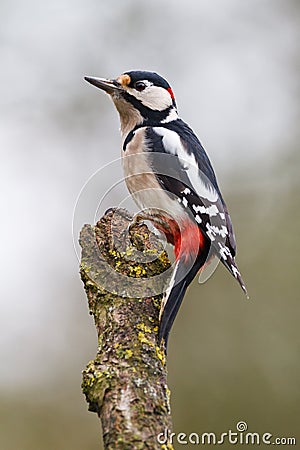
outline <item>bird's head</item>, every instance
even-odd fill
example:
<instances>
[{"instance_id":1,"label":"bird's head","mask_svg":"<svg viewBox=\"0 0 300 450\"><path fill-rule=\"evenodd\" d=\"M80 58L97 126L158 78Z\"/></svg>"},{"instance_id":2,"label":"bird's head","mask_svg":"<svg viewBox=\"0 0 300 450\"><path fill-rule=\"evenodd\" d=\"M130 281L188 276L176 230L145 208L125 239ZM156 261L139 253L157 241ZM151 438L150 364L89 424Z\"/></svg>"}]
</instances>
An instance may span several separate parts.
<instances>
[{"instance_id":1,"label":"bird's head","mask_svg":"<svg viewBox=\"0 0 300 450\"><path fill-rule=\"evenodd\" d=\"M155 72L141 71L129 71L124 73L115 79L108 79L92 77L85 77L86 81L103 90L110 95L120 115L121 123L121 128L124 133L128 131L138 124L144 123L157 124L177 119L177 112L175 98L172 90L168 82Z\"/></svg>"}]
</instances>

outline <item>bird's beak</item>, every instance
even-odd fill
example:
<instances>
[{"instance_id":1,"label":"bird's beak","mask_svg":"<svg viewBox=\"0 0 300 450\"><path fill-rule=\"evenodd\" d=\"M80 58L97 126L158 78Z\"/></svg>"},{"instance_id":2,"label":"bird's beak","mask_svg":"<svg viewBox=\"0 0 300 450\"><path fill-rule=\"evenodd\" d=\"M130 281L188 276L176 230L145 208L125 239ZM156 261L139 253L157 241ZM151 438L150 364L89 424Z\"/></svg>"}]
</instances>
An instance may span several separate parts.
<instances>
[{"instance_id":1,"label":"bird's beak","mask_svg":"<svg viewBox=\"0 0 300 450\"><path fill-rule=\"evenodd\" d=\"M85 80L91 84L105 91L106 93L111 94L115 93L117 91L123 90L121 85L118 81L101 78L93 77L84 77Z\"/></svg>"}]
</instances>

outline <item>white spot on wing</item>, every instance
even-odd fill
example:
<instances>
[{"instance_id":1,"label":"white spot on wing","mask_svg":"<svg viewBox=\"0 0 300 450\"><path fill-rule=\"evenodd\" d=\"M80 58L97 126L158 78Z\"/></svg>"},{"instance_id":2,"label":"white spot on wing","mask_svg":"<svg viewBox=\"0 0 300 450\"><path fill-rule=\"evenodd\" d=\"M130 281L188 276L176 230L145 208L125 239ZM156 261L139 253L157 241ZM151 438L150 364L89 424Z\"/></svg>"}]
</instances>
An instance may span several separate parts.
<instances>
[{"instance_id":1,"label":"white spot on wing","mask_svg":"<svg viewBox=\"0 0 300 450\"><path fill-rule=\"evenodd\" d=\"M219 212L219 211L216 205L214 203L212 206L206 207L202 205L194 205L192 206L195 212L199 212L203 214L207 214L211 217L216 216Z\"/></svg>"},{"instance_id":2,"label":"white spot on wing","mask_svg":"<svg viewBox=\"0 0 300 450\"><path fill-rule=\"evenodd\" d=\"M207 213L208 213L210 217L215 216L219 213L219 211L216 205L214 204L210 206L207 209Z\"/></svg>"},{"instance_id":3,"label":"white spot on wing","mask_svg":"<svg viewBox=\"0 0 300 450\"><path fill-rule=\"evenodd\" d=\"M225 238L228 233L227 227L223 226L220 228L214 225L207 223L206 226L207 230L214 235L214 236L219 235L223 238Z\"/></svg>"},{"instance_id":4,"label":"white spot on wing","mask_svg":"<svg viewBox=\"0 0 300 450\"><path fill-rule=\"evenodd\" d=\"M197 205L192 204L194 205L192 206L195 212L199 212L205 214L206 214L206 207L201 205L195 206Z\"/></svg>"},{"instance_id":5,"label":"white spot on wing","mask_svg":"<svg viewBox=\"0 0 300 450\"><path fill-rule=\"evenodd\" d=\"M231 264L231 266L232 272L235 277L236 279L239 274L239 276L241 275L239 271L235 266Z\"/></svg>"},{"instance_id":6,"label":"white spot on wing","mask_svg":"<svg viewBox=\"0 0 300 450\"><path fill-rule=\"evenodd\" d=\"M208 229L206 235L207 233L207 235L211 241L215 241L215 236L212 231Z\"/></svg>"},{"instance_id":7,"label":"white spot on wing","mask_svg":"<svg viewBox=\"0 0 300 450\"><path fill-rule=\"evenodd\" d=\"M231 256L231 253L228 247L224 245L223 247L222 243L218 243L220 248L219 252L221 257L226 260L227 260L227 256Z\"/></svg>"},{"instance_id":8,"label":"white spot on wing","mask_svg":"<svg viewBox=\"0 0 300 450\"><path fill-rule=\"evenodd\" d=\"M182 203L184 206L185 207L189 206L188 205L188 202L186 198L184 197L183 196Z\"/></svg>"}]
</instances>

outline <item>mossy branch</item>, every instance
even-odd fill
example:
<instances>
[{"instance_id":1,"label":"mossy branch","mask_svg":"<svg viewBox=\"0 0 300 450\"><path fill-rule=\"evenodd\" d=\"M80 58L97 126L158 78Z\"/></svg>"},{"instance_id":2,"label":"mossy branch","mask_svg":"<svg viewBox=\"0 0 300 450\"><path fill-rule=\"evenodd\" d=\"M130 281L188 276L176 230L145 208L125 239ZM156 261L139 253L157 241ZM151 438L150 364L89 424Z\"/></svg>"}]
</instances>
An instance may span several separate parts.
<instances>
[{"instance_id":1,"label":"mossy branch","mask_svg":"<svg viewBox=\"0 0 300 450\"><path fill-rule=\"evenodd\" d=\"M95 226L85 225L81 231L80 242L82 249L81 274L88 300L90 312L93 316L98 335L98 351L94 360L89 362L83 373L82 388L89 406L89 410L97 413L102 424L104 448L109 450L122 449L166 449L172 447L157 440L159 433L170 433L172 425L170 411L170 392L167 385L166 359L163 347L158 345L159 312L162 294L151 295L155 292L162 292L161 285L163 281L159 276L170 267L170 263L158 239L151 233L145 225L135 225L128 231L132 219L126 211L111 209Z\"/></svg>"}]
</instances>

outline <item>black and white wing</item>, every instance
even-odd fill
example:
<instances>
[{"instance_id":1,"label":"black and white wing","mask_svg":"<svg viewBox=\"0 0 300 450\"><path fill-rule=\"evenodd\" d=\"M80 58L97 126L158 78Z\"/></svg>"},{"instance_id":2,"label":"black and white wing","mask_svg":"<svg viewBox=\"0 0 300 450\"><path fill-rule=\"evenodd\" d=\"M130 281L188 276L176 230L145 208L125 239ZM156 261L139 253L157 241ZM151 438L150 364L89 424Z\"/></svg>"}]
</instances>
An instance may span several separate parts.
<instances>
[{"instance_id":1,"label":"black and white wing","mask_svg":"<svg viewBox=\"0 0 300 450\"><path fill-rule=\"evenodd\" d=\"M213 169L206 153L201 144L191 129L180 119L162 126L150 127L146 129L147 148L150 153L151 165L161 186L181 203L188 213L193 216L202 232L209 240L215 254L238 281L246 294L246 288L234 259L236 252L236 243L231 220L225 203L220 192Z\"/></svg>"}]
</instances>

